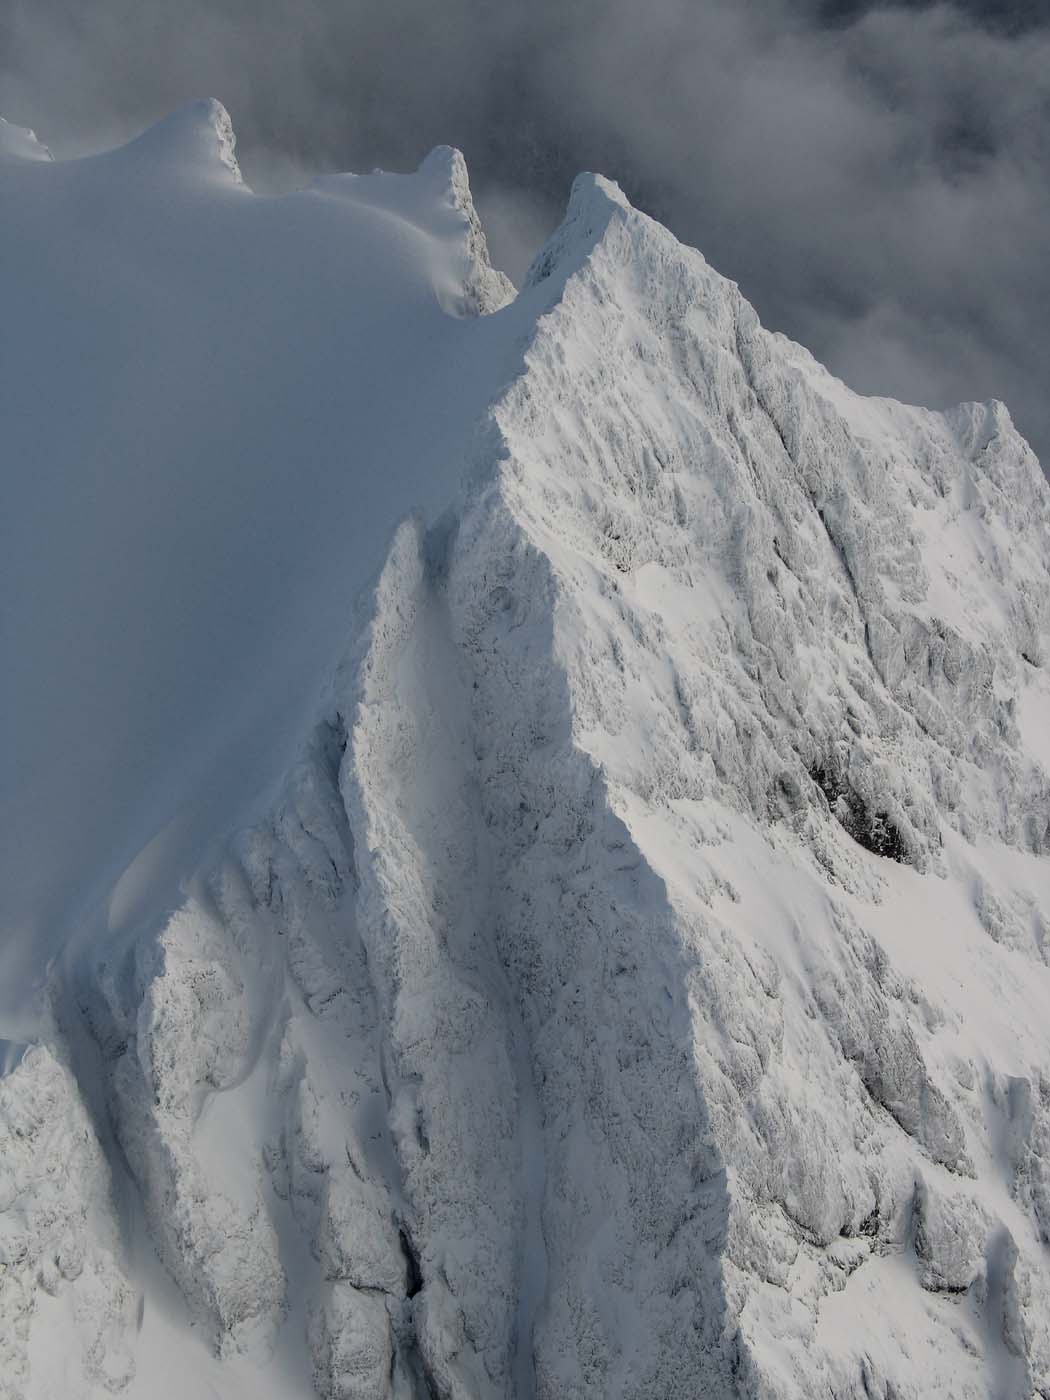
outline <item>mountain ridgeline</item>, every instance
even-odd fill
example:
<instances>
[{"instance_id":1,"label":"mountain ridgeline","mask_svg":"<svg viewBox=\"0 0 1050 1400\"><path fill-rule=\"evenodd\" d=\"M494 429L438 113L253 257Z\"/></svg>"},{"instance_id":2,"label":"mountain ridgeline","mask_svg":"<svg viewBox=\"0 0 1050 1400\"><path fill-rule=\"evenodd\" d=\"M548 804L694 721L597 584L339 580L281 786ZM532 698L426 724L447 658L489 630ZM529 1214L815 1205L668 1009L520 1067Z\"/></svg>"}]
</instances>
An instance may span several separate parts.
<instances>
[{"instance_id":1,"label":"mountain ridgeline","mask_svg":"<svg viewBox=\"0 0 1050 1400\"><path fill-rule=\"evenodd\" d=\"M276 200L246 189L223 108L203 102L107 156L53 163L27 133L0 127L0 275L12 347L0 363L1 430L12 483L6 531L5 728L20 752L4 759L3 1070L0 1082L0 1395L9 1400L215 1395L224 1400L912 1400L1050 1398L1050 488L1000 402L933 411L855 395L795 344L764 329L738 289L596 175L584 175L519 292L490 266L461 155L441 147L412 175L337 176Z\"/></svg>"}]
</instances>

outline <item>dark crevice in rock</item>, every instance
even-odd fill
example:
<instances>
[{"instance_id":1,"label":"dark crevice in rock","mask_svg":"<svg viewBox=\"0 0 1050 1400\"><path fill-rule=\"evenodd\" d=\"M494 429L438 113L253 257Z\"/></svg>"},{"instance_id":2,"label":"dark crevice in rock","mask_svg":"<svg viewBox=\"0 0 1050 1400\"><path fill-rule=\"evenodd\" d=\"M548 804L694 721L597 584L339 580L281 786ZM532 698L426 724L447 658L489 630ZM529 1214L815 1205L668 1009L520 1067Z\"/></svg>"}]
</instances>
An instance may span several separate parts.
<instances>
[{"instance_id":1,"label":"dark crevice in rock","mask_svg":"<svg viewBox=\"0 0 1050 1400\"><path fill-rule=\"evenodd\" d=\"M852 839L871 853L904 864L911 863L909 849L898 828L888 814L871 805L853 789L844 773L832 763L817 762L809 770L810 777L823 793L832 813Z\"/></svg>"},{"instance_id":2,"label":"dark crevice in rock","mask_svg":"<svg viewBox=\"0 0 1050 1400\"><path fill-rule=\"evenodd\" d=\"M406 1263L406 1296L410 1299L418 1295L423 1286L423 1281L418 1252L415 1247L408 1232L403 1228L399 1230L399 1240Z\"/></svg>"}]
</instances>

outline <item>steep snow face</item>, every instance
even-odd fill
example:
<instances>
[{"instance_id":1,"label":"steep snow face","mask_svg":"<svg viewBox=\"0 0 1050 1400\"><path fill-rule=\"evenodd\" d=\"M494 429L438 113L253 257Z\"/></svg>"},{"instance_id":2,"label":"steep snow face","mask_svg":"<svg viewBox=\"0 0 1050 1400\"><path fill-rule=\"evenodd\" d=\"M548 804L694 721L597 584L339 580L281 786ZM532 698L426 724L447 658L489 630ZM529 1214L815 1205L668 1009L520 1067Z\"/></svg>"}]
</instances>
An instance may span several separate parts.
<instances>
[{"instance_id":1,"label":"steep snow face","mask_svg":"<svg viewBox=\"0 0 1050 1400\"><path fill-rule=\"evenodd\" d=\"M968 405L944 415L853 395L798 347L764 331L734 286L594 175L577 180L563 225L537 257L526 286L497 316L509 290L492 272L459 160L436 152L414 177L338 177L290 201L258 201L237 180L227 126L209 106L96 163L53 168L134 212L162 199L184 240L231 230L297 275L273 296L284 315L235 401L254 454L227 458L188 398L143 502L161 487L173 521L213 496L204 483L258 493L218 513L197 564L155 572L144 545L128 565L152 609L144 679L132 685L142 634L114 576L111 660L123 709L85 763L120 753L121 726L136 764L60 866L67 949L47 980L47 1015L0 1082L1 1383L14 1395L325 1397L1050 1396L1050 491L1001 404ZM25 725L39 675L94 674L68 633L49 639L14 691ZM130 482L91 458L109 510ZM347 363L362 377L322 405L313 397ZM181 666L175 700L156 690L168 646ZM74 693L63 719L82 745L92 729ZM43 915L22 881L12 925ZM29 873L55 857L24 832ZM68 366L80 413L101 411ZM243 278L236 249L223 254L223 276Z\"/></svg>"},{"instance_id":2,"label":"steep snow face","mask_svg":"<svg viewBox=\"0 0 1050 1400\"><path fill-rule=\"evenodd\" d=\"M245 822L252 797L287 768L352 600L379 566L389 533L408 510L444 506L461 474L471 425L516 367L515 329L471 335L464 318L507 301L510 285L490 268L458 152L437 149L414 176L340 177L276 201L251 195L237 171L230 120L218 103L200 103L168 119L120 151L68 164L39 161L30 134L2 129L0 254L6 326L0 360L6 499L3 557L5 654L4 723L19 738L3 752L3 895L9 964L0 1009L9 1034L23 1033L25 984L91 915L103 917L113 881L149 848L107 915L113 923L135 920L137 888L168 880L171 893L213 837Z\"/></svg>"}]
</instances>

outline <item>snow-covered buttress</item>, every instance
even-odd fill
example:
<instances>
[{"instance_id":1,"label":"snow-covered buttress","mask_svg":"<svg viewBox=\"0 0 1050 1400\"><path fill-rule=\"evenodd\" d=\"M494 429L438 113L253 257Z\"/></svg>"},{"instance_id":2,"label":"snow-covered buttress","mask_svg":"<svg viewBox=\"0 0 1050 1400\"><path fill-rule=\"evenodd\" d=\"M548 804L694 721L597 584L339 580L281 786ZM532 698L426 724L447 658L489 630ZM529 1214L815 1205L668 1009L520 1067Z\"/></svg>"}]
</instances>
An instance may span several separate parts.
<instances>
[{"instance_id":1,"label":"snow-covered buttress","mask_svg":"<svg viewBox=\"0 0 1050 1400\"><path fill-rule=\"evenodd\" d=\"M202 102L110 155L52 163L30 133L0 125L4 571L3 933L0 966L0 1393L4 1398L219 1395L224 1400L761 1400L1050 1397L1050 490L1001 403L932 411L856 396L786 338L765 331L738 289L596 175L576 180L565 216L517 293L490 265L460 154L439 147L413 176L334 176L280 200L257 197L241 181L226 112Z\"/></svg>"}]
</instances>

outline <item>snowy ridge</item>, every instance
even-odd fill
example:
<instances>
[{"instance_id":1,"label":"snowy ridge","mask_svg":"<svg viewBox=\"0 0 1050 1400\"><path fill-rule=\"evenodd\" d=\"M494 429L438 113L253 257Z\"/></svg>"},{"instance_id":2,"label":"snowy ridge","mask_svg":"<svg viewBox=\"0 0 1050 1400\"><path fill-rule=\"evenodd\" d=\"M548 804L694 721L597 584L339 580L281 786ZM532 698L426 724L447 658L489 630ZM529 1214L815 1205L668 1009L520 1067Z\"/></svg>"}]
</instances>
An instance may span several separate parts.
<instances>
[{"instance_id":1,"label":"snowy ridge","mask_svg":"<svg viewBox=\"0 0 1050 1400\"><path fill-rule=\"evenodd\" d=\"M206 179L241 186L243 179L235 155L236 140L229 114L218 101L211 99L194 103L158 122L135 140L111 154L109 158L132 168L141 176L151 176L171 185L180 180L198 183Z\"/></svg>"},{"instance_id":2,"label":"snowy ridge","mask_svg":"<svg viewBox=\"0 0 1050 1400\"><path fill-rule=\"evenodd\" d=\"M272 754L255 778L263 798L224 807L225 839L200 856L178 842L144 850L49 975L50 1021L0 1082L0 1316L10 1318L0 1382L10 1394L385 1397L865 1397L1050 1395L1050 491L1001 404L967 405L945 415L855 396L788 340L765 332L737 289L595 175L577 179L565 217L516 297L490 268L459 155L444 148L412 176L336 177L303 198L353 204L358 238L374 217L443 249L420 273L443 319L412 322L476 389L442 408L443 475L397 525L361 516L359 573L338 576L343 614L319 592L329 659L276 782ZM392 539L378 567L363 563L375 534ZM55 1363L56 1307L71 1341Z\"/></svg>"},{"instance_id":3,"label":"snowy ridge","mask_svg":"<svg viewBox=\"0 0 1050 1400\"><path fill-rule=\"evenodd\" d=\"M47 147L40 143L32 130L16 126L0 116L0 158L12 158L39 161L49 161L53 158Z\"/></svg>"}]
</instances>

